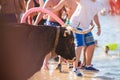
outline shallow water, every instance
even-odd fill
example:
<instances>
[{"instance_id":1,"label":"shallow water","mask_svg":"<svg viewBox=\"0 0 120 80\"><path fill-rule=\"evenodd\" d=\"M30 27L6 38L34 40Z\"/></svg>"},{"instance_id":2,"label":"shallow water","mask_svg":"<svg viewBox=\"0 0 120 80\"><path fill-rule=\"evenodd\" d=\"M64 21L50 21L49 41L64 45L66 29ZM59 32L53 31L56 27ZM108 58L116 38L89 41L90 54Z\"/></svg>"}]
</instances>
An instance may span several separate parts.
<instances>
[{"instance_id":1,"label":"shallow water","mask_svg":"<svg viewBox=\"0 0 120 80\"><path fill-rule=\"evenodd\" d=\"M98 77L103 78L103 80L120 80L120 56L118 56L118 54L120 51L120 16L113 16L108 15L104 16L101 16L99 17L101 25L102 34L99 38L96 34L95 36L96 33L96 29L93 30L93 32L96 40L97 38L98 42L98 46L95 51L93 61L94 66L96 66L99 70L100 68L100 72L95 75ZM109 44L110 43L117 43L118 45L118 49L115 51L111 51L109 52L109 56L105 56L104 54L104 50L103 47L105 44Z\"/></svg>"},{"instance_id":2,"label":"shallow water","mask_svg":"<svg viewBox=\"0 0 120 80\"><path fill-rule=\"evenodd\" d=\"M72 71L68 69L66 64L62 65L65 66L61 69L63 69L63 72L61 73L57 70L55 70L56 66L57 65L53 63L49 65L50 70L48 71L41 71L40 73L40 71L35 74L32 78L29 79L32 80L120 80L120 56L117 56L117 54L120 50L119 51L120 48L118 48L118 50L114 51L110 51L109 54L109 56L105 56L104 54L104 50L103 47L105 44L112 43L118 43L116 44L120 45L120 16L113 16L108 15L104 16L100 16L100 18L99 16L100 20L102 33L101 36L98 37L96 34L97 28L95 27L93 31L93 33L95 37L96 40L98 40L98 43L94 53L94 55L92 63L95 67L99 69L100 71L96 73L92 72L87 72L83 70L80 71L83 73L83 77L77 77ZM82 58L81 59L82 61Z\"/></svg>"}]
</instances>

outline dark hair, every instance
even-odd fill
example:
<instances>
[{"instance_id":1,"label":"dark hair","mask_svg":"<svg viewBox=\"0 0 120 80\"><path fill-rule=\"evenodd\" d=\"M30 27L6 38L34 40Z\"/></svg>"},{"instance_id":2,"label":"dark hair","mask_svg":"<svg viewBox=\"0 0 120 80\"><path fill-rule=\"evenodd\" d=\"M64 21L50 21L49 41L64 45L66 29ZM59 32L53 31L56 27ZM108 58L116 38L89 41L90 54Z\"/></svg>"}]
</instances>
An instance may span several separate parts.
<instances>
[{"instance_id":1,"label":"dark hair","mask_svg":"<svg viewBox=\"0 0 120 80\"><path fill-rule=\"evenodd\" d=\"M105 53L108 53L109 49L109 46L105 46Z\"/></svg>"}]
</instances>

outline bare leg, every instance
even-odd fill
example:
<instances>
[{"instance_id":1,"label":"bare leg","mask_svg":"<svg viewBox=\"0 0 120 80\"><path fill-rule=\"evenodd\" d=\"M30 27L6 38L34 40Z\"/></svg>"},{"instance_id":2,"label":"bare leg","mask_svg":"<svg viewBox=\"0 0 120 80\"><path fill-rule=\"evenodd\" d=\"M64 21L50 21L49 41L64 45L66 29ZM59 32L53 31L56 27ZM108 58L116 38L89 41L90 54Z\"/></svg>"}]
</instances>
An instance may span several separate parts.
<instances>
[{"instance_id":1,"label":"bare leg","mask_svg":"<svg viewBox=\"0 0 120 80\"><path fill-rule=\"evenodd\" d=\"M76 52L76 58L75 62L74 71L75 72L77 76L82 76L82 73L81 75L78 65L78 61L79 63L81 53L83 46L79 46L81 47L76 47L75 54Z\"/></svg>"},{"instance_id":2,"label":"bare leg","mask_svg":"<svg viewBox=\"0 0 120 80\"><path fill-rule=\"evenodd\" d=\"M83 61L82 66L85 66L86 64L86 51L87 47L84 47L83 50Z\"/></svg>"},{"instance_id":3,"label":"bare leg","mask_svg":"<svg viewBox=\"0 0 120 80\"><path fill-rule=\"evenodd\" d=\"M50 53L45 56L43 64L42 69L48 70L49 69L48 66L48 62L51 57L51 53Z\"/></svg>"},{"instance_id":4,"label":"bare leg","mask_svg":"<svg viewBox=\"0 0 120 80\"><path fill-rule=\"evenodd\" d=\"M60 55L59 58L59 64L63 63L61 62L64 61L64 57L63 59Z\"/></svg>"},{"instance_id":5,"label":"bare leg","mask_svg":"<svg viewBox=\"0 0 120 80\"><path fill-rule=\"evenodd\" d=\"M64 61L64 57L63 59L60 55L59 57L59 61L56 69L59 69L60 72L63 72L61 71L62 67L62 62Z\"/></svg>"},{"instance_id":6,"label":"bare leg","mask_svg":"<svg viewBox=\"0 0 120 80\"><path fill-rule=\"evenodd\" d=\"M84 47L82 46L78 47L76 49L76 57L75 64L75 68L79 67L78 66L78 62L80 58L82 48Z\"/></svg>"},{"instance_id":7,"label":"bare leg","mask_svg":"<svg viewBox=\"0 0 120 80\"><path fill-rule=\"evenodd\" d=\"M94 51L95 47L95 45L91 45L86 48L86 54L85 52L86 57L85 55L86 59L86 66L90 66L92 61Z\"/></svg>"}]
</instances>

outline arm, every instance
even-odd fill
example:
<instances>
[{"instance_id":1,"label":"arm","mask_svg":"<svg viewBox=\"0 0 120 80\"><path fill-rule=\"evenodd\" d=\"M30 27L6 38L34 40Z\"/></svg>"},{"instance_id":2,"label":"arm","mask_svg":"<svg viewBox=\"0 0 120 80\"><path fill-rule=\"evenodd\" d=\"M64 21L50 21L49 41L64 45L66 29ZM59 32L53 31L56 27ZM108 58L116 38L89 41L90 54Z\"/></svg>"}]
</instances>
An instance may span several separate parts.
<instances>
[{"instance_id":1,"label":"arm","mask_svg":"<svg viewBox=\"0 0 120 80\"><path fill-rule=\"evenodd\" d=\"M101 33L101 27L99 22L98 15L95 15L94 18L94 20L97 26L98 30L97 35L99 36Z\"/></svg>"},{"instance_id":2,"label":"arm","mask_svg":"<svg viewBox=\"0 0 120 80\"><path fill-rule=\"evenodd\" d=\"M52 11L55 12L53 11L58 11L62 9L65 4L66 4L67 0L61 0L57 5L53 7Z\"/></svg>"},{"instance_id":3,"label":"arm","mask_svg":"<svg viewBox=\"0 0 120 80\"><path fill-rule=\"evenodd\" d=\"M34 7L34 4L33 0L28 0L26 8L26 11L29 9Z\"/></svg>"},{"instance_id":4,"label":"arm","mask_svg":"<svg viewBox=\"0 0 120 80\"><path fill-rule=\"evenodd\" d=\"M42 19L44 14L43 13L39 13L35 21L34 25L37 25L41 20ZM43 8L49 8L50 7L52 3L51 4L52 1L51 0L47 0L43 6Z\"/></svg>"},{"instance_id":5,"label":"arm","mask_svg":"<svg viewBox=\"0 0 120 80\"><path fill-rule=\"evenodd\" d=\"M19 0L20 6L21 8L25 13L26 9L26 5L24 0Z\"/></svg>"},{"instance_id":6,"label":"arm","mask_svg":"<svg viewBox=\"0 0 120 80\"><path fill-rule=\"evenodd\" d=\"M14 4L15 12L18 23L20 22L20 20L21 8L19 1L20 0L14 0Z\"/></svg>"},{"instance_id":7,"label":"arm","mask_svg":"<svg viewBox=\"0 0 120 80\"><path fill-rule=\"evenodd\" d=\"M39 0L40 7L43 7L44 3L44 1L43 0Z\"/></svg>"}]
</instances>

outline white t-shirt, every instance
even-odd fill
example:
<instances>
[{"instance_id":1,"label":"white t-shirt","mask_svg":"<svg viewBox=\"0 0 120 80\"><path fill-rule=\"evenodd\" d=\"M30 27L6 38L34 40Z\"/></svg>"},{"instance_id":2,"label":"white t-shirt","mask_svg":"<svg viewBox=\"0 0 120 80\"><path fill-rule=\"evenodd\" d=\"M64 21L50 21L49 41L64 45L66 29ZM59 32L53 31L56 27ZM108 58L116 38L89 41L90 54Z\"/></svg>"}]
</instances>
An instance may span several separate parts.
<instances>
[{"instance_id":1,"label":"white t-shirt","mask_svg":"<svg viewBox=\"0 0 120 80\"><path fill-rule=\"evenodd\" d=\"M89 28L90 24L94 17L98 12L99 11L101 10L101 6L100 8L101 4L100 3L96 1L97 2L93 2L90 0L80 0L80 4L77 6L76 10L73 14L70 20L70 25L73 27L78 27L84 30Z\"/></svg>"}]
</instances>

